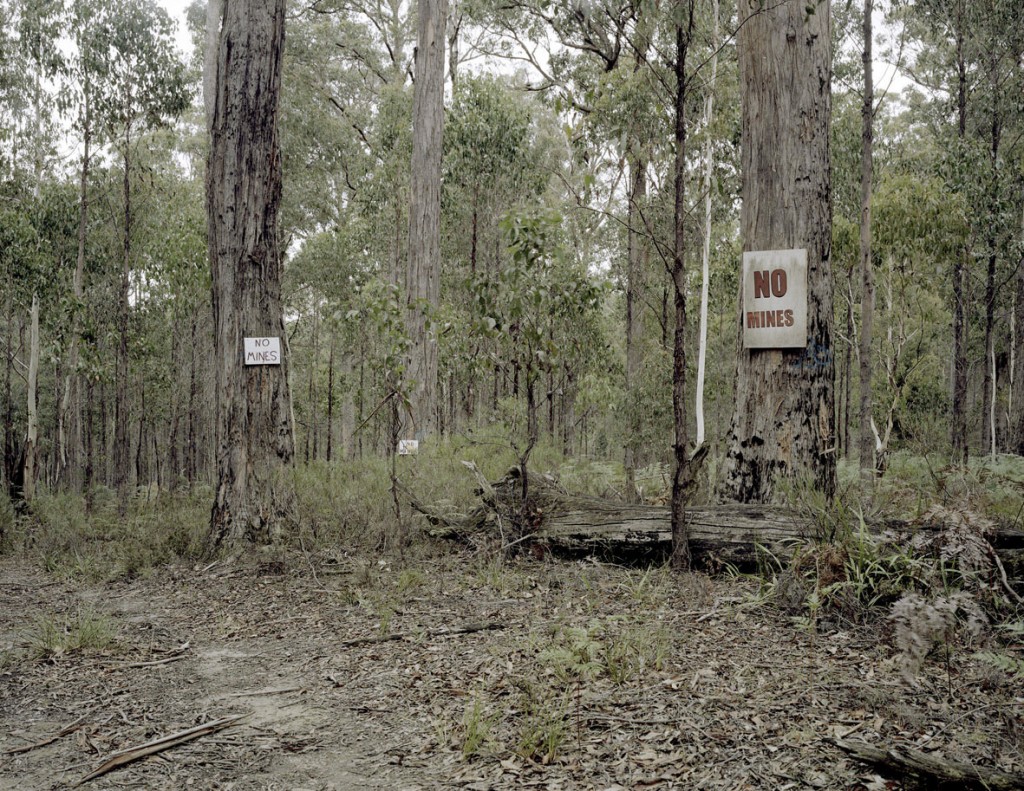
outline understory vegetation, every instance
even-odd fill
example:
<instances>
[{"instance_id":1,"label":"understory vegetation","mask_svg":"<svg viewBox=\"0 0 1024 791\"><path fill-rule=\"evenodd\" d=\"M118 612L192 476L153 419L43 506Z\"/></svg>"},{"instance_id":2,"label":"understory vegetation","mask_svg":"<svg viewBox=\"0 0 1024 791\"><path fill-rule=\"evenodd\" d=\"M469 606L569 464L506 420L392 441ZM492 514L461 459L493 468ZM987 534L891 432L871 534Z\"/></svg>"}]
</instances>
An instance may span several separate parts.
<instances>
[{"instance_id":1,"label":"understory vegetation","mask_svg":"<svg viewBox=\"0 0 1024 791\"><path fill-rule=\"evenodd\" d=\"M791 506L813 518L818 538L792 544L788 557L762 551L757 570L726 569L718 577L735 581L742 593L728 605L749 614L766 607L788 618L794 632L812 635L845 628L877 628L910 684L926 664L949 667L952 656L973 657L1005 680L1024 678L1024 620L1019 581L1007 578L984 538L994 524L1016 525L1024 509L1024 465L1016 457L977 461L967 469L941 467L932 459L899 454L869 501L843 495L831 506L796 486L789 494ZM426 520L408 504L417 498L454 517L475 507L477 478L496 479L517 460L512 448L483 440L439 447L398 461L399 498L393 497L384 460L312 465L293 471L300 507L300 524L280 545L255 551L259 569L276 568L315 578L344 561L360 564L346 597L376 618L378 634L389 635L395 615L429 583L426 565L439 556L465 552L470 585L513 597L530 588L530 564L558 562L530 553L526 544L504 545L499 535L463 550L429 537ZM470 696L458 721L436 724L467 759L503 748L545 764L563 755L580 725L575 710L582 688L599 679L619 686L659 671L673 652L670 629L644 614L661 612L672 595L706 607L715 584L703 572L679 577L660 565L624 569L614 589L589 589L573 563L564 569L582 598L575 605L579 617L572 625L555 621L533 630L511 659L522 682L500 701ZM189 494L138 490L122 516L114 493L100 488L88 499L67 495L40 496L30 514L5 513L4 548L34 562L53 576L86 584L158 574L167 566L207 567L201 552L211 494L201 488ZM68 652L110 649L117 630L92 611L40 617L26 636L20 660L39 661ZM544 445L534 454L534 463L573 491L614 496L622 491L622 470L611 464L568 459ZM664 501L665 472L654 467L642 473L652 501ZM611 596L630 605L633 615L602 615L601 600ZM858 471L842 468L842 476L852 491ZM879 533L866 525L888 522L902 527ZM938 531L914 530L925 523L940 523Z\"/></svg>"}]
</instances>

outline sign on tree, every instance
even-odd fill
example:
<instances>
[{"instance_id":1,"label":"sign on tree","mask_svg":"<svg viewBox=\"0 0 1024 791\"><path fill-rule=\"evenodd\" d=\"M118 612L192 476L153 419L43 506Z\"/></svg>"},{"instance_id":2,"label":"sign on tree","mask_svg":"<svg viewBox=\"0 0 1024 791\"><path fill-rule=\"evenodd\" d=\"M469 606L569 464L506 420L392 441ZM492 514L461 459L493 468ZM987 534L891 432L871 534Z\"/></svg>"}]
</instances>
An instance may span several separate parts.
<instances>
[{"instance_id":1,"label":"sign on tree","mask_svg":"<svg viewBox=\"0 0 1024 791\"><path fill-rule=\"evenodd\" d=\"M764 348L801 348L807 346L807 249L746 252L743 256L743 344L745 349Z\"/></svg>"},{"instance_id":2,"label":"sign on tree","mask_svg":"<svg viewBox=\"0 0 1024 791\"><path fill-rule=\"evenodd\" d=\"M244 362L245 366L258 365L280 365L282 361L280 347L280 337L245 337L244 342Z\"/></svg>"}]
</instances>

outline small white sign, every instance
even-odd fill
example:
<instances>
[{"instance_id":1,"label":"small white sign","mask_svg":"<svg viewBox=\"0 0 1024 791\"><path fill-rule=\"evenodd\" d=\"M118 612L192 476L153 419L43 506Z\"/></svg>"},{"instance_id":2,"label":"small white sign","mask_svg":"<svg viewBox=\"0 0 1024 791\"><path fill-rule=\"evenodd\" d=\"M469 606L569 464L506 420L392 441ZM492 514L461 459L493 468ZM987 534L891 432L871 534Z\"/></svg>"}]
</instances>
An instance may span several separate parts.
<instances>
[{"instance_id":1,"label":"small white sign","mask_svg":"<svg viewBox=\"0 0 1024 791\"><path fill-rule=\"evenodd\" d=\"M803 348L807 346L807 249L745 252L743 256L743 348Z\"/></svg>"},{"instance_id":2,"label":"small white sign","mask_svg":"<svg viewBox=\"0 0 1024 791\"><path fill-rule=\"evenodd\" d=\"M244 362L245 366L258 365L280 365L282 361L279 337L261 337L253 338L245 337L244 342Z\"/></svg>"},{"instance_id":3,"label":"small white sign","mask_svg":"<svg viewBox=\"0 0 1024 791\"><path fill-rule=\"evenodd\" d=\"M398 441L397 453L401 456L410 455L414 455L418 453L418 440L410 439L402 439Z\"/></svg>"}]
</instances>

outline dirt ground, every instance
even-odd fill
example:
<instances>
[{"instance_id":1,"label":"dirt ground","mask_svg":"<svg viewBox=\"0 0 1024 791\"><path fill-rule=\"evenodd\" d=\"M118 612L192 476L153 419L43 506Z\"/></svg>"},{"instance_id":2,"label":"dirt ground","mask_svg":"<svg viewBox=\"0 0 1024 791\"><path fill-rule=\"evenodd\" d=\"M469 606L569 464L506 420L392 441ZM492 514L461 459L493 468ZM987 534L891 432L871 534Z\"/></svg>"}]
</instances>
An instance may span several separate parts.
<instances>
[{"instance_id":1,"label":"dirt ground","mask_svg":"<svg viewBox=\"0 0 1024 791\"><path fill-rule=\"evenodd\" d=\"M941 647L912 684L903 678L886 622L865 626L837 620L808 627L758 599L758 584L745 579L688 577L581 562L524 559L505 564L458 553L401 566L374 558L292 556L158 569L140 579L93 585L50 577L21 559L0 559L0 788L26 791L71 788L117 752L227 716L246 715L230 726L109 771L82 786L93 789L209 789L306 791L333 789L876 789L904 787L837 749L833 737L858 738L877 745L912 745L932 755L1015 772L1024 770L1024 696L1007 678L973 659L974 648L956 646L947 665ZM47 626L74 624L83 612L103 619L116 631L113 645L39 656Z\"/></svg>"}]
</instances>

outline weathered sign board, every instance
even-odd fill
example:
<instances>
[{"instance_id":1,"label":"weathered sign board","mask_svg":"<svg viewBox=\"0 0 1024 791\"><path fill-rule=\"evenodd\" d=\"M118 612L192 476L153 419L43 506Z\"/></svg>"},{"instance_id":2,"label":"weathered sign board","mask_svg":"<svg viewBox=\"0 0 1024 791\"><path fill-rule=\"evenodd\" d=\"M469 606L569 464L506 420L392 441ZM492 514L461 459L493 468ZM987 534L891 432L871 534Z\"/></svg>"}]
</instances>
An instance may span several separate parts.
<instances>
[{"instance_id":1,"label":"weathered sign board","mask_svg":"<svg viewBox=\"0 0 1024 791\"><path fill-rule=\"evenodd\" d=\"M807 249L747 252L743 254L743 345L745 349L804 348L807 344Z\"/></svg>"},{"instance_id":2,"label":"weathered sign board","mask_svg":"<svg viewBox=\"0 0 1024 791\"><path fill-rule=\"evenodd\" d=\"M403 456L410 455L414 455L418 453L418 440L410 439L400 439L398 442L397 451L398 455Z\"/></svg>"},{"instance_id":3,"label":"weathered sign board","mask_svg":"<svg viewBox=\"0 0 1024 791\"><path fill-rule=\"evenodd\" d=\"M282 361L280 337L245 337L244 342L244 362L245 366L258 365L280 365Z\"/></svg>"}]
</instances>

